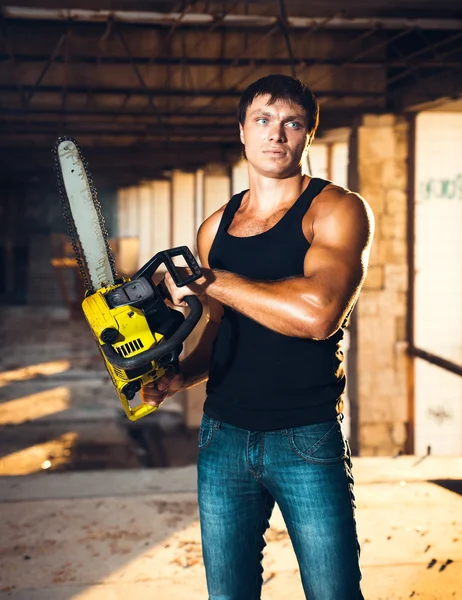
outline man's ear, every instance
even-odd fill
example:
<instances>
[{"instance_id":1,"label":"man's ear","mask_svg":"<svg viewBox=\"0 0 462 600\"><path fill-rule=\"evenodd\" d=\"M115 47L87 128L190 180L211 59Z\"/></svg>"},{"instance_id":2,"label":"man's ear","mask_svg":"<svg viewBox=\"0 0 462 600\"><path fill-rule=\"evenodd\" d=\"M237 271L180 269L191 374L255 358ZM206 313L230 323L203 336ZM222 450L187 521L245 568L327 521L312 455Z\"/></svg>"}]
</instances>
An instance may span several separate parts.
<instances>
[{"instance_id":1,"label":"man's ear","mask_svg":"<svg viewBox=\"0 0 462 600\"><path fill-rule=\"evenodd\" d=\"M304 153L306 153L309 151L309 147L310 148L314 138L314 134L312 133L310 134L308 134L306 140L305 144Z\"/></svg>"},{"instance_id":2,"label":"man's ear","mask_svg":"<svg viewBox=\"0 0 462 600\"><path fill-rule=\"evenodd\" d=\"M244 132L243 127L241 123L239 123L240 139L241 143L245 145Z\"/></svg>"}]
</instances>

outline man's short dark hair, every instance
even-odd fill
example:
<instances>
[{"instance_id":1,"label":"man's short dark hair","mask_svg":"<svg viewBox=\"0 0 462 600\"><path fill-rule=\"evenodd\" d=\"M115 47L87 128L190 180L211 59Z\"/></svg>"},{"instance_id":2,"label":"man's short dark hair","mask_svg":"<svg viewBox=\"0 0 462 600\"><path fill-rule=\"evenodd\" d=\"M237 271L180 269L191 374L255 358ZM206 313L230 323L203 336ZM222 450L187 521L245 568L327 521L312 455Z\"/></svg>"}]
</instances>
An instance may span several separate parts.
<instances>
[{"instance_id":1,"label":"man's short dark hair","mask_svg":"<svg viewBox=\"0 0 462 600\"><path fill-rule=\"evenodd\" d=\"M308 86L304 84L299 80L282 74L275 74L261 78L253 83L242 93L239 104L238 111L239 124L244 125L247 110L257 96L270 95L271 97L268 104L272 104L277 101L281 100L301 106L305 111L307 116L307 122L308 134L310 138L314 137L319 121L319 104L316 98Z\"/></svg>"}]
</instances>

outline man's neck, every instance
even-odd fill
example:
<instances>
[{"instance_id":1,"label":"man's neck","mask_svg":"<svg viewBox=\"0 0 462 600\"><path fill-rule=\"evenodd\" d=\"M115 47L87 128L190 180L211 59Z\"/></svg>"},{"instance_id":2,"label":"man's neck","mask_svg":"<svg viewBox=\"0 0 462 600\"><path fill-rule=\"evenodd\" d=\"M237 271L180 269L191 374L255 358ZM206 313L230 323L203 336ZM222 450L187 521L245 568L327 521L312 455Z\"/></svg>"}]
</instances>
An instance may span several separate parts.
<instances>
[{"instance_id":1,"label":"man's neck","mask_svg":"<svg viewBox=\"0 0 462 600\"><path fill-rule=\"evenodd\" d=\"M286 206L291 206L306 188L310 180L310 176L305 176L299 171L288 177L284 178L274 178L263 175L257 172L249 164L249 191L246 195L241 207L253 212L261 214L270 214Z\"/></svg>"}]
</instances>

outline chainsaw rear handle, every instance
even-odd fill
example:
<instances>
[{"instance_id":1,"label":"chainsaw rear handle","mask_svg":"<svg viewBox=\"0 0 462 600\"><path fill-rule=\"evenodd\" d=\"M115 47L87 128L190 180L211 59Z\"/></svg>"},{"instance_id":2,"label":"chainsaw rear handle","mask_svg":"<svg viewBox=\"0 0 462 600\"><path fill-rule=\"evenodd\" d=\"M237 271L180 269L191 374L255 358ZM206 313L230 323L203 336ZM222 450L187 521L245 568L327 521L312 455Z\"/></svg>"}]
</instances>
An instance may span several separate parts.
<instances>
[{"instance_id":1,"label":"chainsaw rear handle","mask_svg":"<svg viewBox=\"0 0 462 600\"><path fill-rule=\"evenodd\" d=\"M158 361L161 357L166 355L178 348L192 331L198 322L202 314L203 309L201 301L195 296L184 296L184 301L189 305L190 312L186 319L172 336L151 348L135 356L127 358L121 357L115 350L112 345L106 343L102 345L102 349L109 362L114 366L124 370L135 369L143 366L153 361Z\"/></svg>"}]
</instances>

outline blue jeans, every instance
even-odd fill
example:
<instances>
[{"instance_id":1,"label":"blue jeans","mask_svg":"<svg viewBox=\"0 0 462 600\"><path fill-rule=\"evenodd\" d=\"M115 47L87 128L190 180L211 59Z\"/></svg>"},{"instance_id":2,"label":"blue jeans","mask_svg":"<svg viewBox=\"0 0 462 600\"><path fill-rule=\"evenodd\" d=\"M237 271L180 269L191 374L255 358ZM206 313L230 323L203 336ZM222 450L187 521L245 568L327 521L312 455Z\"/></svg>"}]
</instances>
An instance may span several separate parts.
<instances>
[{"instance_id":1,"label":"blue jeans","mask_svg":"<svg viewBox=\"0 0 462 600\"><path fill-rule=\"evenodd\" d=\"M260 432L244 430L210 418L204 414L199 432L198 487L202 544L209 600L260 600L262 581L262 553L266 544L264 538L275 501L280 506L298 561L305 595L310 600L364 600L360 588L359 550L354 513L353 478L351 472L351 456L348 443L343 437L339 420L283 430Z\"/></svg>"}]
</instances>

